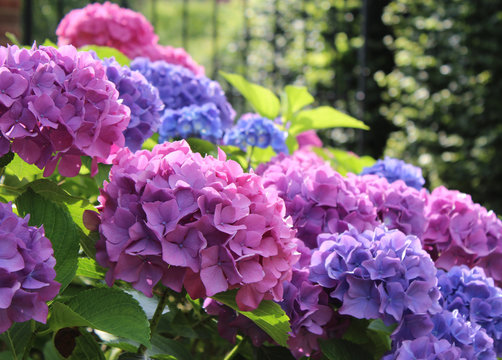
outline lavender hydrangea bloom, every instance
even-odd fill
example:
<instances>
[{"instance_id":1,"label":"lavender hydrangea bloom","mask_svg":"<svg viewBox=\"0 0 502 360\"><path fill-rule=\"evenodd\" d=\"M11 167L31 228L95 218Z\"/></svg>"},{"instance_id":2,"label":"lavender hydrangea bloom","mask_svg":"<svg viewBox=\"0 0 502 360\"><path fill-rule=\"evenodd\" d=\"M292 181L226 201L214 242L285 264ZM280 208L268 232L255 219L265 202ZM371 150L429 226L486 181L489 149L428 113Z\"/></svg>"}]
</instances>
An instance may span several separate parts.
<instances>
[{"instance_id":1,"label":"lavender hydrangea bloom","mask_svg":"<svg viewBox=\"0 0 502 360\"><path fill-rule=\"evenodd\" d=\"M347 180L357 187L361 193L366 193L376 208L378 219L390 229L397 229L408 235L414 235L420 238L424 232L427 221L424 214L424 211L427 193L424 188L420 191L408 186L401 179L391 183L386 179L373 175L358 176L348 173Z\"/></svg>"},{"instance_id":2,"label":"lavender hydrangea bloom","mask_svg":"<svg viewBox=\"0 0 502 360\"><path fill-rule=\"evenodd\" d=\"M313 252L310 279L323 285L328 285L333 290L330 295L343 303L338 312L358 318L373 319L380 318L387 324L399 322L407 314L421 314L439 312L440 308L438 303L439 293L437 287L436 270L430 257L421 247L420 240L414 236L404 234L397 230L388 230L384 227L378 227L373 231L365 231L361 233L354 228L340 234L320 234L318 240L321 247Z\"/></svg>"},{"instance_id":3,"label":"lavender hydrangea bloom","mask_svg":"<svg viewBox=\"0 0 502 360\"><path fill-rule=\"evenodd\" d=\"M12 210L11 204L0 203L0 241L1 245L0 258L0 333L5 332L15 322L23 322L32 319L45 323L48 315L48 308L46 302L53 299L59 292L60 284L54 281L56 274L54 269L55 261L51 242L45 237L43 228L39 228L28 226L28 218L19 218Z\"/></svg>"},{"instance_id":4,"label":"lavender hydrangea bloom","mask_svg":"<svg viewBox=\"0 0 502 360\"><path fill-rule=\"evenodd\" d=\"M384 356L381 360L414 360L418 359L431 360L441 359L442 360L447 360L466 359L461 356L461 349L443 339L439 340L432 336L423 336L413 340L406 340L399 344L399 346L391 353Z\"/></svg>"},{"instance_id":5,"label":"lavender hydrangea bloom","mask_svg":"<svg viewBox=\"0 0 502 360\"><path fill-rule=\"evenodd\" d=\"M199 137L208 141L215 142L223 137L223 131L218 109L214 103L207 103L201 106L197 105L187 106L177 110L167 109L164 113L161 120L162 124L159 130L159 144L174 138L178 138Z\"/></svg>"},{"instance_id":6,"label":"lavender hydrangea bloom","mask_svg":"<svg viewBox=\"0 0 502 360\"><path fill-rule=\"evenodd\" d=\"M378 225L376 209L367 195L363 193L352 183L338 173L311 151L305 150L300 150L289 156L281 154L275 157L268 163L259 165L256 172L263 177L264 187L276 189L286 204L287 214L292 216L295 226L298 230L297 237L303 241L306 246L312 249L317 247L317 236L322 233L333 233L342 232L348 229L349 224L361 231L373 228Z\"/></svg>"},{"instance_id":7,"label":"lavender hydrangea bloom","mask_svg":"<svg viewBox=\"0 0 502 360\"><path fill-rule=\"evenodd\" d=\"M232 126L235 113L232 107L228 102L223 91L218 83L204 76L194 74L189 70L180 66L169 64L164 61L156 61L152 62L145 58L135 58L131 64L131 69L136 70L143 74L151 84L159 90L160 97L165 106L165 110L179 110L188 106L195 105L201 106L208 103L213 103L218 109L222 132ZM207 132L212 132L208 128Z\"/></svg>"},{"instance_id":8,"label":"lavender hydrangea bloom","mask_svg":"<svg viewBox=\"0 0 502 360\"><path fill-rule=\"evenodd\" d=\"M502 222L492 211L488 211L480 205L474 203L469 195L453 190L449 190L441 186L433 190L426 200L425 214L427 221L424 233L421 238L425 249L430 253L438 268L448 270L454 266L464 264L471 268L478 265L483 268L487 276L492 277L498 285L502 285L502 263L500 259L502 255Z\"/></svg>"},{"instance_id":9,"label":"lavender hydrangea bloom","mask_svg":"<svg viewBox=\"0 0 502 360\"><path fill-rule=\"evenodd\" d=\"M426 179L423 178L421 168L408 164L401 160L388 157L383 160L379 160L370 167L366 167L362 170L361 175L374 174L387 179L390 184L398 180L402 180L409 186L418 190L422 189Z\"/></svg>"},{"instance_id":10,"label":"lavender hydrangea bloom","mask_svg":"<svg viewBox=\"0 0 502 360\"><path fill-rule=\"evenodd\" d=\"M110 182L105 182L98 200L102 203L100 213L87 213L86 226L94 229L99 222L100 239L97 244L96 258L98 263L109 268L106 279L110 286L117 278L130 282L134 288L152 297L152 289L159 281L177 292L184 286L192 298L204 298L226 290L237 289L236 301L240 309L248 311L257 308L262 299L281 300L283 291L282 283L291 279L292 266L298 259L291 221L285 217L284 203L272 189L265 190L258 175L244 172L238 163L226 160L224 152L220 152L218 159L193 152L185 141L156 145L151 152L145 150L132 153L125 147L116 154L110 173ZM99 218L92 221L92 214Z\"/></svg>"},{"instance_id":11,"label":"lavender hydrangea bloom","mask_svg":"<svg viewBox=\"0 0 502 360\"><path fill-rule=\"evenodd\" d=\"M442 296L442 306L446 309L451 311L456 310L467 319L474 324L480 325L494 341L494 346L498 356L502 356L502 290L495 286L492 278L487 278L482 268L476 267L469 269L466 265L452 267L448 272L441 270L438 271L438 283Z\"/></svg>"},{"instance_id":12,"label":"lavender hydrangea bloom","mask_svg":"<svg viewBox=\"0 0 502 360\"><path fill-rule=\"evenodd\" d=\"M289 152L285 142L287 137L287 132L279 129L272 120L263 117L258 114L247 113L241 116L236 125L225 133L224 140L223 140L226 145L233 145L239 147L246 152L247 146L256 146L262 148L266 148L271 146L276 153L283 153L288 154Z\"/></svg>"},{"instance_id":13,"label":"lavender hydrangea bloom","mask_svg":"<svg viewBox=\"0 0 502 360\"><path fill-rule=\"evenodd\" d=\"M93 157L92 173L97 173L97 162L109 157L113 146L124 146L123 132L129 123L130 109L119 102L117 89L107 78L103 65L88 52L78 52L73 46L67 45L58 49L42 46L29 49L21 49L16 46L0 47L0 127L0 156L10 150L18 154L23 160L44 170L44 176L50 176L57 166L60 174L69 177L78 175L81 165L81 155Z\"/></svg>"},{"instance_id":14,"label":"lavender hydrangea bloom","mask_svg":"<svg viewBox=\"0 0 502 360\"><path fill-rule=\"evenodd\" d=\"M160 124L160 116L164 106L159 96L158 89L151 85L141 73L137 71L133 71L127 66L122 66L112 58L102 60L106 70L106 74L109 80L114 83L119 93L119 98L123 101L122 103L131 109L131 119L127 128L124 132L125 142L125 146L129 147L132 151L136 151L140 149L144 141L157 131Z\"/></svg>"}]
</instances>

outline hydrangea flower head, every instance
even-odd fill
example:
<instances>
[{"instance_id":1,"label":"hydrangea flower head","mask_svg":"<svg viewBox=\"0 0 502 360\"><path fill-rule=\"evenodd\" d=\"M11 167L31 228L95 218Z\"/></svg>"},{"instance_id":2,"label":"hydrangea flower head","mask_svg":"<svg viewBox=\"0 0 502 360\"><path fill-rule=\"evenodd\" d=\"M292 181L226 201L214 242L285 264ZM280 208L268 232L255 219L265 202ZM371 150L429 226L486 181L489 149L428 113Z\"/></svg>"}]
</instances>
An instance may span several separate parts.
<instances>
[{"instance_id":1,"label":"hydrangea flower head","mask_svg":"<svg viewBox=\"0 0 502 360\"><path fill-rule=\"evenodd\" d=\"M321 140L315 131L316 130L308 130L306 131L301 133L296 136L296 138L298 142L299 147L302 148L311 146L318 147L322 147L323 144Z\"/></svg>"},{"instance_id":2,"label":"hydrangea flower head","mask_svg":"<svg viewBox=\"0 0 502 360\"><path fill-rule=\"evenodd\" d=\"M492 277L498 284L502 284L502 267L500 259L502 252L502 223L492 211L488 211L480 205L473 202L470 196L455 190L449 190L442 186L433 190L427 198L425 210L425 215L428 221L422 239L424 247L435 261L437 267L449 270L454 266L464 264L470 267L479 266L483 268L487 276Z\"/></svg>"},{"instance_id":3,"label":"hydrangea flower head","mask_svg":"<svg viewBox=\"0 0 502 360\"><path fill-rule=\"evenodd\" d=\"M402 180L397 180L391 183L384 178L374 175L366 175L358 176L348 173L348 180L358 188L363 193L367 194L376 208L378 219L390 229L398 229L404 233L421 237L425 229L425 226L427 221L424 214L426 190L419 191L414 188L407 186Z\"/></svg>"},{"instance_id":4,"label":"hydrangea flower head","mask_svg":"<svg viewBox=\"0 0 502 360\"><path fill-rule=\"evenodd\" d=\"M2 249L0 256L0 333L6 332L14 322L23 322L33 319L39 322L45 323L48 315L48 307L46 302L53 299L59 292L60 284L54 281L56 274L54 267L56 262L53 253L52 245L49 239L45 237L43 228L28 226L28 217L23 219L13 213L11 204L0 203L0 240Z\"/></svg>"},{"instance_id":5,"label":"hydrangea flower head","mask_svg":"<svg viewBox=\"0 0 502 360\"><path fill-rule=\"evenodd\" d=\"M145 58L138 58L131 62L131 69L141 72L147 79L147 80L159 90L160 97L164 104L166 110L179 110L185 107L193 105L201 106L205 104L213 103L219 111L219 118L221 122L221 129L225 130L231 127L236 113L228 102L223 91L218 83L209 79L204 76L197 76L188 70L180 66L168 64L166 61L156 61L152 62Z\"/></svg>"},{"instance_id":6,"label":"hydrangea flower head","mask_svg":"<svg viewBox=\"0 0 502 360\"><path fill-rule=\"evenodd\" d=\"M137 71L133 71L127 66L122 66L112 58L102 60L106 70L106 74L109 80L114 83L119 93L119 99L121 99L123 104L129 107L131 111L131 119L127 128L124 133L125 141L125 145L133 151L139 150L145 140L149 138L158 128L160 124L160 114L164 107L159 95L157 88L151 85L142 74Z\"/></svg>"},{"instance_id":7,"label":"hydrangea flower head","mask_svg":"<svg viewBox=\"0 0 502 360\"><path fill-rule=\"evenodd\" d=\"M10 148L25 161L44 169L44 176L49 176L57 166L62 176L77 176L81 165L80 155L92 156L95 171L98 159L106 159L110 154L113 145L124 146L124 132L130 120L130 110L118 98L119 94L112 82L108 81L104 66L88 52L78 52L73 46L67 45L58 49L42 46L29 49L21 49L16 46L0 47L0 130L0 155L5 154Z\"/></svg>"},{"instance_id":8,"label":"hydrangea flower head","mask_svg":"<svg viewBox=\"0 0 502 360\"><path fill-rule=\"evenodd\" d=\"M110 174L110 183L105 182L99 199L101 203L99 232L101 237L97 244L97 259L100 264L109 268L106 279L109 285L120 278L150 297L153 288L159 281L178 292L184 286L192 298L207 297L226 290L238 288L236 300L242 310L254 310L262 299L281 300L283 293L282 282L291 279L292 265L298 258L291 221L285 218L285 205L273 190L263 188L260 177L251 173L244 173L238 163L226 160L222 151L217 159L192 152L185 141L156 145L152 151L139 151L133 154L126 148L116 154Z\"/></svg>"},{"instance_id":9,"label":"hydrangea flower head","mask_svg":"<svg viewBox=\"0 0 502 360\"><path fill-rule=\"evenodd\" d=\"M257 114L248 113L241 116L236 125L230 129L225 133L224 142L227 145L233 145L239 147L245 152L249 146L256 146L262 148L266 148L271 146L276 153L283 153L288 154L289 152L285 142L287 137L287 132L279 129L272 120L263 117Z\"/></svg>"},{"instance_id":10,"label":"hydrangea flower head","mask_svg":"<svg viewBox=\"0 0 502 360\"><path fill-rule=\"evenodd\" d=\"M426 179L423 178L421 168L408 164L401 160L387 157L383 160L379 160L370 167L366 167L362 170L361 175L374 174L387 179L389 183L393 183L394 181L401 180L405 182L405 184L418 190L422 189Z\"/></svg>"},{"instance_id":11,"label":"hydrangea flower head","mask_svg":"<svg viewBox=\"0 0 502 360\"><path fill-rule=\"evenodd\" d=\"M481 326L494 341L494 346L498 356L502 356L502 289L495 286L492 278L486 277L482 268L476 267L469 269L466 265L452 267L448 272L442 270L438 270L438 283L442 296L442 307L450 311L458 311L461 315L472 323Z\"/></svg>"},{"instance_id":12,"label":"hydrangea flower head","mask_svg":"<svg viewBox=\"0 0 502 360\"><path fill-rule=\"evenodd\" d=\"M144 53L139 56L146 56L152 61L162 60L170 64L177 65L181 66L189 70L196 75L204 75L205 71L204 67L196 63L192 57L182 48L177 48L170 46L166 46L155 44L145 49Z\"/></svg>"},{"instance_id":13,"label":"hydrangea flower head","mask_svg":"<svg viewBox=\"0 0 502 360\"><path fill-rule=\"evenodd\" d=\"M214 103L208 103L201 105L190 105L177 110L173 110L169 109L165 111L161 119L162 125L159 130L159 144L174 138L179 138L198 137L212 142L216 142L223 137L222 123L219 115L220 113L218 109Z\"/></svg>"},{"instance_id":14,"label":"hydrangea flower head","mask_svg":"<svg viewBox=\"0 0 502 360\"><path fill-rule=\"evenodd\" d=\"M378 225L376 210L370 199L355 186L312 152L307 150L300 150L289 156L281 154L275 157L268 163L259 165L256 172L263 177L265 187L275 188L286 203L287 214L292 216L294 224L298 231L297 236L304 242L306 246L312 249L317 247L317 236L322 233L335 233L347 230L349 223L361 231L373 228Z\"/></svg>"},{"instance_id":15,"label":"hydrangea flower head","mask_svg":"<svg viewBox=\"0 0 502 360\"><path fill-rule=\"evenodd\" d=\"M441 309L438 303L439 293L437 287L436 270L430 256L423 250L417 237L405 234L397 230L388 230L384 227L378 227L373 231L359 232L354 228L340 234L319 234L320 249L313 252L310 270L310 279L325 287L333 290L330 295L342 302L339 313L362 319L381 319L388 324L399 322L407 314L423 314L436 312Z\"/></svg>"},{"instance_id":16,"label":"hydrangea flower head","mask_svg":"<svg viewBox=\"0 0 502 360\"><path fill-rule=\"evenodd\" d=\"M107 1L103 4L97 3L90 4L81 9L76 9L69 12L61 21L56 30L56 34L58 37L58 46L66 45L70 44L78 48L83 46L92 44L116 48L131 59L140 56L144 53L144 49L157 44L158 37L154 32L153 27L143 15L132 10L119 7L118 5Z\"/></svg>"}]
</instances>

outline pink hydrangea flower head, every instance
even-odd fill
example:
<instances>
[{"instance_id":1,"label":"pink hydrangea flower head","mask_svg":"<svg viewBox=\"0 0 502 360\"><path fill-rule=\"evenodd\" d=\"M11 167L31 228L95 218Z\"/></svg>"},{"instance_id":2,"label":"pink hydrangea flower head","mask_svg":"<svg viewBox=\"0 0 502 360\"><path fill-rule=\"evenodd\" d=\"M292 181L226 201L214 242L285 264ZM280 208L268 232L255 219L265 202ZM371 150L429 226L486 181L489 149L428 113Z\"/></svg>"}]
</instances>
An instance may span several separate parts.
<instances>
[{"instance_id":1,"label":"pink hydrangea flower head","mask_svg":"<svg viewBox=\"0 0 502 360\"><path fill-rule=\"evenodd\" d=\"M315 131L316 130L308 130L297 135L296 138L298 142L300 148L309 147L309 146L320 147L323 145L321 140Z\"/></svg>"},{"instance_id":2,"label":"pink hydrangea flower head","mask_svg":"<svg viewBox=\"0 0 502 360\"><path fill-rule=\"evenodd\" d=\"M49 239L45 237L43 228L28 226L28 217L23 219L13 213L11 204L0 203L0 241L1 245L0 260L0 333L6 332L14 322L23 322L33 319L39 322L45 323L48 315L48 307L46 302L52 300L59 292L60 284L54 281L56 274L54 267L56 262L53 253L52 245Z\"/></svg>"},{"instance_id":3,"label":"pink hydrangea flower head","mask_svg":"<svg viewBox=\"0 0 502 360\"><path fill-rule=\"evenodd\" d=\"M502 284L502 268L500 258L502 251L502 223L492 211L488 211L480 205L473 202L470 196L455 190L449 190L442 186L433 190L431 194L427 196L425 211L427 222L425 231L422 237L424 248L429 252L436 263L437 267L448 270L454 266L465 264L471 268L477 265L483 268L489 277L493 277L498 284Z\"/></svg>"},{"instance_id":4,"label":"pink hydrangea flower head","mask_svg":"<svg viewBox=\"0 0 502 360\"><path fill-rule=\"evenodd\" d=\"M362 175L358 176L349 173L347 177L349 181L353 184L363 193L367 194L377 210L378 219L390 229L397 229L408 235L414 235L420 237L423 233L425 229L426 219L424 213L426 190L424 189L420 191L405 184L402 180L398 180L391 183L385 178L377 175Z\"/></svg>"},{"instance_id":5,"label":"pink hydrangea flower head","mask_svg":"<svg viewBox=\"0 0 502 360\"><path fill-rule=\"evenodd\" d=\"M327 232L335 233L347 230L349 223L361 231L373 228L378 225L376 210L369 197L348 181L311 151L305 150L300 150L289 156L282 154L273 158L269 163L261 165L257 168L257 173L262 176L265 187L275 189L284 200L286 204L287 214L292 216L294 225L298 230L297 236L310 248L317 248L317 235Z\"/></svg>"},{"instance_id":6,"label":"pink hydrangea flower head","mask_svg":"<svg viewBox=\"0 0 502 360\"><path fill-rule=\"evenodd\" d=\"M91 44L116 48L130 58L134 58L143 55L143 49L157 43L158 37L154 32L153 27L143 15L132 10L119 7L118 5L107 1L103 4L97 3L90 4L83 8L70 11L61 21L56 31L59 46L70 44L79 47Z\"/></svg>"},{"instance_id":7,"label":"pink hydrangea flower head","mask_svg":"<svg viewBox=\"0 0 502 360\"><path fill-rule=\"evenodd\" d=\"M58 49L42 46L24 50L14 46L0 48L0 127L1 151L2 155L10 149L17 154L25 161L44 169L44 175L49 176L57 166L62 176L77 176L81 165L80 155L85 155L93 158L95 164L98 158L107 158L113 145L124 146L124 137L122 133L127 127L130 119L130 110L117 99L119 95L113 83L108 80L104 69L100 61L93 58L92 54L87 52L78 52L73 46L67 45Z\"/></svg>"},{"instance_id":8,"label":"pink hydrangea flower head","mask_svg":"<svg viewBox=\"0 0 502 360\"><path fill-rule=\"evenodd\" d=\"M245 173L235 161L226 161L223 151L215 158L194 153L185 141L156 145L152 151L139 151L133 154L126 148L116 154L110 174L110 182L105 182L99 199L101 203L99 232L101 237L97 245L97 261L108 268L107 281L111 286L115 279L121 279L151 297L153 288L159 281L178 292L184 286L192 298L207 297L226 290L238 288L236 301L242 310L255 309L263 299L282 300L284 281L291 279L292 265L299 260L291 220L285 217L285 205L274 190L263 188L260 177L252 173Z\"/></svg>"},{"instance_id":9,"label":"pink hydrangea flower head","mask_svg":"<svg viewBox=\"0 0 502 360\"><path fill-rule=\"evenodd\" d=\"M170 46L166 46L155 44L144 49L143 53L139 56L144 56L148 58L152 61L162 60L170 64L177 65L181 66L191 71L196 75L201 75L201 76L205 74L205 68L197 63L183 48L177 48Z\"/></svg>"}]
</instances>

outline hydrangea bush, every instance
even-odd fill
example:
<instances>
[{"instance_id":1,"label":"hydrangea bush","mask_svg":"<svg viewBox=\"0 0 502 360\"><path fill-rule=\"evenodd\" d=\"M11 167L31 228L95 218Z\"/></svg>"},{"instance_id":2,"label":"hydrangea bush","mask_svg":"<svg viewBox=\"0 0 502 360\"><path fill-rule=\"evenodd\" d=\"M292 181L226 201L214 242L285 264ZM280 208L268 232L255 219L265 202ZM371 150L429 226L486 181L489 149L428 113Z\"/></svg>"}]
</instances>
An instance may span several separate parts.
<instances>
[{"instance_id":1,"label":"hydrangea bush","mask_svg":"<svg viewBox=\"0 0 502 360\"><path fill-rule=\"evenodd\" d=\"M375 160L324 146L314 131L340 126L367 129L363 123L327 106L313 107L314 99L303 86L286 86L280 96L235 74L220 73L248 102L253 112L236 116L219 83L204 76L203 71L184 50L159 45L153 28L142 15L107 2L72 11L58 26L59 46L0 47L0 358L13 359L246 359L496 359L502 355L502 225L496 214L473 202L469 195L441 187L427 191L419 169L396 159ZM93 43L119 49L93 47L91 51L79 51L74 47Z\"/></svg>"}]
</instances>

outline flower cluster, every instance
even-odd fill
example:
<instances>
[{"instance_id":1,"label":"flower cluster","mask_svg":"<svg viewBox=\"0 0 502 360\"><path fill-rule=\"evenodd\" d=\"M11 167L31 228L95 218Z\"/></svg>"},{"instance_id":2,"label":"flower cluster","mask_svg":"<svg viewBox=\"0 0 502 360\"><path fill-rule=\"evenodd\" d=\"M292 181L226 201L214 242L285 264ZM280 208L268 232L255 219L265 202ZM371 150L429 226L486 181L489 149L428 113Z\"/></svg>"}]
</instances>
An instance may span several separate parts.
<instances>
[{"instance_id":1,"label":"flower cluster","mask_svg":"<svg viewBox=\"0 0 502 360\"><path fill-rule=\"evenodd\" d=\"M496 360L496 355L493 346L493 341L487 334L483 328L468 321L455 310L450 313L447 309L433 315L407 315L391 336L393 343L393 352L383 357L383 360L400 359L406 360L417 359L435 359Z\"/></svg>"},{"instance_id":2,"label":"flower cluster","mask_svg":"<svg viewBox=\"0 0 502 360\"><path fill-rule=\"evenodd\" d=\"M306 131L301 133L296 136L296 138L298 142L299 148L303 148L311 146L318 147L322 147L322 142L315 131L313 130L308 130Z\"/></svg>"},{"instance_id":3,"label":"flower cluster","mask_svg":"<svg viewBox=\"0 0 502 360\"><path fill-rule=\"evenodd\" d=\"M21 49L16 46L0 47L0 156L9 151L9 147L25 161L45 169L44 176L51 175L57 165L61 175L70 177L78 175L81 164L80 155L93 156L94 171L99 158L106 159L110 153L112 145L124 146L123 131L128 127L130 111L118 98L119 94L114 85L106 77L105 69L99 60L94 59L91 53L79 52L72 46L64 46L58 49L42 46L29 49Z\"/></svg>"},{"instance_id":4,"label":"flower cluster","mask_svg":"<svg viewBox=\"0 0 502 360\"><path fill-rule=\"evenodd\" d=\"M71 44L77 47L81 47L85 45L92 44L116 48L130 58L134 58L143 54L143 49L157 43L158 37L154 32L153 27L143 15L132 10L119 7L118 5L107 1L102 4L98 3L90 4L83 8L70 11L61 21L56 31L59 46Z\"/></svg>"},{"instance_id":5,"label":"flower cluster","mask_svg":"<svg viewBox=\"0 0 502 360\"><path fill-rule=\"evenodd\" d=\"M492 211L488 211L480 205L473 202L470 196L455 190L449 190L442 186L435 189L427 198L425 213L427 220L425 231L422 237L424 247L435 261L437 267L448 270L454 266L464 264L470 267L479 266L485 270L487 276L493 277L498 284L502 283L502 241L502 223Z\"/></svg>"},{"instance_id":6,"label":"flower cluster","mask_svg":"<svg viewBox=\"0 0 502 360\"><path fill-rule=\"evenodd\" d=\"M290 220L285 220L285 205L272 189L265 190L258 175L243 172L241 167L234 161L226 161L222 151L218 159L192 152L185 141L156 145L152 151L139 151L133 154L126 148L117 153L110 174L110 183L105 182L99 199L101 203L99 232L101 237L97 244L97 259L100 264L109 268L106 279L110 286L116 278L129 282L132 286L147 295L152 297L152 288L160 281L177 292L184 286L192 298L203 298L229 289L238 288L236 300L241 310L254 310L262 299L281 300L283 293L282 283L291 279L292 265L299 257Z\"/></svg>"},{"instance_id":7,"label":"flower cluster","mask_svg":"<svg viewBox=\"0 0 502 360\"><path fill-rule=\"evenodd\" d=\"M279 129L272 120L263 117L258 114L247 113L241 116L236 125L226 132L223 140L226 145L233 145L239 147L245 152L249 146L256 146L262 148L266 148L271 146L276 153L289 153L288 149L286 145L287 132Z\"/></svg>"},{"instance_id":8,"label":"flower cluster","mask_svg":"<svg viewBox=\"0 0 502 360\"><path fill-rule=\"evenodd\" d=\"M209 79L204 76L196 76L188 70L176 65L171 65L163 61L158 61L152 62L145 58L137 58L131 64L131 68L140 72L146 77L151 84L158 88L161 99L165 105L165 109L178 110L193 105L201 106L205 104L211 103L215 105L219 113L218 115L221 123L221 131L224 131L232 126L235 113L232 107L228 102L223 91L218 83ZM211 133L211 128L206 130Z\"/></svg>"},{"instance_id":9,"label":"flower cluster","mask_svg":"<svg viewBox=\"0 0 502 360\"><path fill-rule=\"evenodd\" d=\"M167 109L164 113L161 120L162 124L159 130L159 143L161 143L177 137L185 138L192 137L198 137L206 140L215 142L223 136L222 124L219 115L219 111L214 103L206 103L201 106L197 105L187 106L177 110Z\"/></svg>"},{"instance_id":10,"label":"flower cluster","mask_svg":"<svg viewBox=\"0 0 502 360\"><path fill-rule=\"evenodd\" d=\"M393 158L385 157L385 160L378 160L373 166L364 168L360 175L374 174L387 179L389 183L393 183L394 181L401 180L405 182L409 186L418 190L422 189L426 179L423 178L421 168L408 164L401 160Z\"/></svg>"},{"instance_id":11,"label":"flower cluster","mask_svg":"<svg viewBox=\"0 0 502 360\"><path fill-rule=\"evenodd\" d=\"M0 334L9 329L13 322L23 322L32 319L45 323L48 315L48 308L46 302L53 299L59 292L60 284L54 281L56 274L54 269L55 261L51 242L44 235L43 228L39 228L28 226L28 218L20 218L13 213L11 204L0 203L0 237L1 241L0 264Z\"/></svg>"},{"instance_id":12,"label":"flower cluster","mask_svg":"<svg viewBox=\"0 0 502 360\"><path fill-rule=\"evenodd\" d=\"M123 104L130 108L131 112L131 118L128 126L124 133L125 141L125 145L133 151L139 150L146 139L156 132L160 124L160 114L164 107L159 95L157 88L151 85L142 74L137 71L133 71L127 66L122 66L112 58L102 60L106 70L106 74L109 80L114 83L119 93L119 99L121 99Z\"/></svg>"},{"instance_id":13,"label":"flower cluster","mask_svg":"<svg viewBox=\"0 0 502 360\"><path fill-rule=\"evenodd\" d=\"M169 46L165 46L156 44L147 48L141 56L146 56L152 61L162 60L170 64L177 65L181 66L191 71L196 75L204 75L205 71L204 67L196 63L190 55L182 48L176 48Z\"/></svg>"},{"instance_id":14,"label":"flower cluster","mask_svg":"<svg viewBox=\"0 0 502 360\"><path fill-rule=\"evenodd\" d=\"M448 272L438 270L438 283L442 296L443 308L451 311L456 310L473 324L479 325L485 329L487 333L494 341L494 346L498 356L502 356L502 290L494 286L493 279L486 277L482 268L476 267L469 269L466 265L452 267Z\"/></svg>"},{"instance_id":15,"label":"flower cluster","mask_svg":"<svg viewBox=\"0 0 502 360\"><path fill-rule=\"evenodd\" d=\"M343 177L313 153L301 150L288 157L282 154L273 158L269 163L258 166L257 173L262 176L265 187L275 189L284 200L286 204L287 214L292 216L295 227L298 231L297 236L310 248L317 248L317 236L321 233L337 233L347 230L349 223L361 231L377 227L376 209L366 194L361 193L357 187Z\"/></svg>"},{"instance_id":16,"label":"flower cluster","mask_svg":"<svg viewBox=\"0 0 502 360\"><path fill-rule=\"evenodd\" d=\"M367 194L377 210L378 219L390 229L397 229L408 235L410 234L420 237L423 233L427 221L424 214L426 190L419 191L411 187L407 186L404 182L400 180L390 183L384 178L379 177L376 175L369 175L357 176L352 174L348 174L348 181L352 182L361 192Z\"/></svg>"},{"instance_id":17,"label":"flower cluster","mask_svg":"<svg viewBox=\"0 0 502 360\"><path fill-rule=\"evenodd\" d=\"M423 314L441 310L438 303L439 293L437 287L436 270L430 256L422 249L419 238L411 235L406 235L397 230L388 230L384 227L378 227L373 231L359 232L353 228L341 234L321 234L318 239L320 246L312 255L310 279L327 288L333 289L330 296L343 302L338 312L362 319L381 319L388 324L399 322L405 314Z\"/></svg>"}]
</instances>

